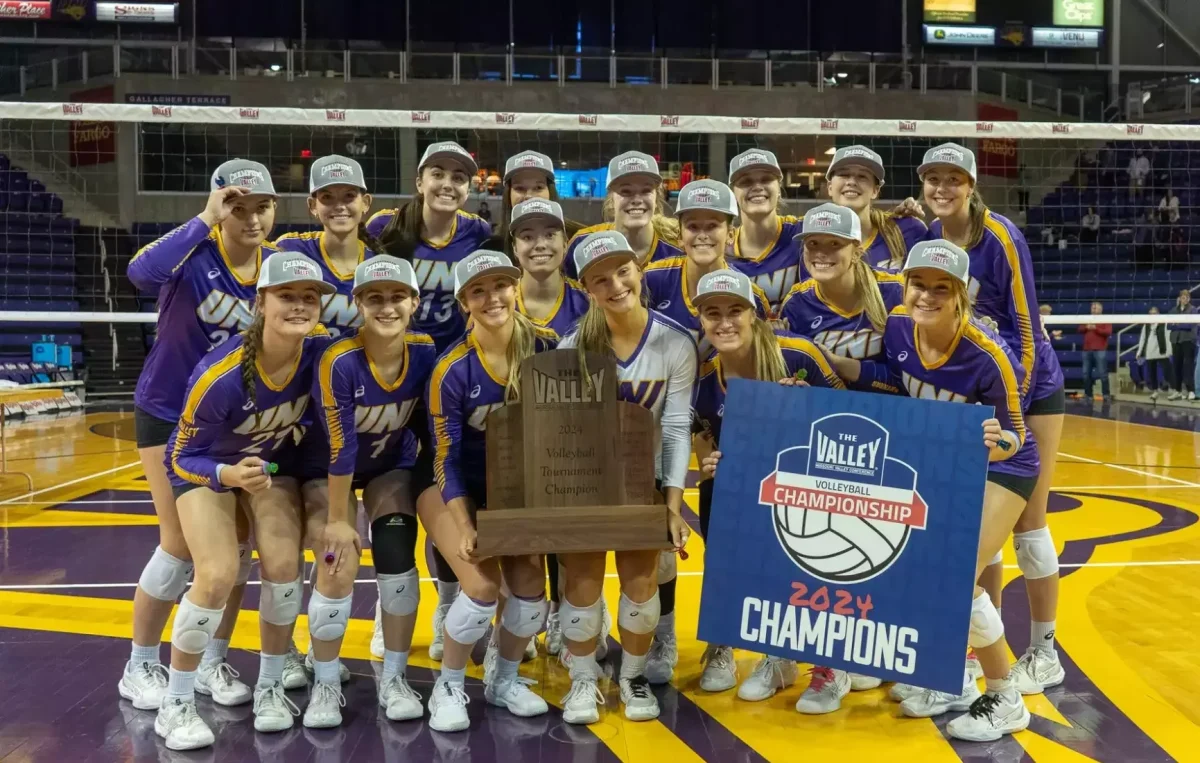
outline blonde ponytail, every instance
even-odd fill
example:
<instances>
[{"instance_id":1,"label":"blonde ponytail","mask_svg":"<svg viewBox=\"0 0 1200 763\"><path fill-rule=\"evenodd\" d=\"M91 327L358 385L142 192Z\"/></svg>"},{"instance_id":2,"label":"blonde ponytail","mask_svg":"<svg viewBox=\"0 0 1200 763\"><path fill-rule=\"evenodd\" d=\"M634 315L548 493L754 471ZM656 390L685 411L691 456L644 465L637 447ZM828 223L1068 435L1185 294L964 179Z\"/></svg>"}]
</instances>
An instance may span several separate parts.
<instances>
[{"instance_id":1,"label":"blonde ponytail","mask_svg":"<svg viewBox=\"0 0 1200 763\"><path fill-rule=\"evenodd\" d=\"M508 365L508 378L505 395L506 402L518 402L520 398L520 370L522 363L536 352L536 329L527 316L514 310L512 313L514 321L513 331L506 350L506 358Z\"/></svg>"},{"instance_id":2,"label":"blonde ponytail","mask_svg":"<svg viewBox=\"0 0 1200 763\"><path fill-rule=\"evenodd\" d=\"M754 362L756 379L760 381L776 382L789 375L786 364L773 328L769 323L755 316L751 326L751 348L754 355Z\"/></svg>"},{"instance_id":3,"label":"blonde ponytail","mask_svg":"<svg viewBox=\"0 0 1200 763\"><path fill-rule=\"evenodd\" d=\"M579 360L581 372L586 384L590 386L592 382L587 366L586 355L590 352L608 356L613 355L612 338L611 331L608 326L603 310L599 307L594 298L589 298L589 308L579 321L576 330L576 348Z\"/></svg>"},{"instance_id":4,"label":"blonde ponytail","mask_svg":"<svg viewBox=\"0 0 1200 763\"><path fill-rule=\"evenodd\" d=\"M878 236L882 237L886 244L890 254L890 265L896 269L902 267L907 257L907 247L901 229L893 216L873 207L868 214L872 225L876 231Z\"/></svg>"},{"instance_id":5,"label":"blonde ponytail","mask_svg":"<svg viewBox=\"0 0 1200 763\"><path fill-rule=\"evenodd\" d=\"M978 187L973 187L968 201L969 207L969 217L967 233L967 240L963 248L969 250L979 245L984 234L986 218L989 209L979 193Z\"/></svg>"},{"instance_id":6,"label":"blonde ponytail","mask_svg":"<svg viewBox=\"0 0 1200 763\"><path fill-rule=\"evenodd\" d=\"M887 311L874 272L866 262L863 251L859 249L853 255L854 259L851 265L855 282L855 286L862 304L862 308L872 326L879 332L884 331L887 320Z\"/></svg>"}]
</instances>

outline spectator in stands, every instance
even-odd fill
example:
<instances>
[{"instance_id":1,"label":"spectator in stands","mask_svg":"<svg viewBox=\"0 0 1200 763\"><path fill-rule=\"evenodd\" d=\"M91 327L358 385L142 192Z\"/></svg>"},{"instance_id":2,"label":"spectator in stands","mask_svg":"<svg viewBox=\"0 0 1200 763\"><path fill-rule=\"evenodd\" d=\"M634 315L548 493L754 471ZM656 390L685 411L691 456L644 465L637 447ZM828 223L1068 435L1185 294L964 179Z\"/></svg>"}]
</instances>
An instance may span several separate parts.
<instances>
[{"instance_id":1,"label":"spectator in stands","mask_svg":"<svg viewBox=\"0 0 1200 763\"><path fill-rule=\"evenodd\" d=\"M1052 315L1052 306L1048 304L1042 304L1039 308L1040 313L1043 317ZM1057 329L1050 330L1047 330L1047 335L1054 340L1058 340L1062 338L1063 331ZM1043 320L1043 326L1045 329L1045 323Z\"/></svg>"},{"instance_id":2,"label":"spectator in stands","mask_svg":"<svg viewBox=\"0 0 1200 763\"><path fill-rule=\"evenodd\" d=\"M1155 227L1152 211L1147 211L1144 216L1139 218L1135 223L1134 237L1135 247L1135 262L1139 269L1147 269L1153 266L1155 242Z\"/></svg>"},{"instance_id":3,"label":"spectator in stands","mask_svg":"<svg viewBox=\"0 0 1200 763\"><path fill-rule=\"evenodd\" d=\"M1098 241L1100 225L1100 218L1093 207L1088 207L1088 212L1081 220L1079 239L1080 243L1087 243L1094 244Z\"/></svg>"},{"instance_id":4,"label":"spectator in stands","mask_svg":"<svg viewBox=\"0 0 1200 763\"><path fill-rule=\"evenodd\" d=\"M1194 383L1195 355L1197 333L1196 324L1174 324L1170 332L1170 340L1173 350L1173 368L1177 386L1168 399L1173 400L1185 397L1189 402L1196 399ZM1170 314L1190 315L1197 313L1197 308L1191 304L1190 290L1185 288L1180 291L1176 302L1170 310Z\"/></svg>"},{"instance_id":5,"label":"spectator in stands","mask_svg":"<svg viewBox=\"0 0 1200 763\"><path fill-rule=\"evenodd\" d=\"M490 224L491 224L491 211L486 201L482 201L480 205L478 215L481 219Z\"/></svg>"},{"instance_id":6,"label":"spectator in stands","mask_svg":"<svg viewBox=\"0 0 1200 763\"><path fill-rule=\"evenodd\" d=\"M1151 391L1151 400L1156 401L1160 383L1160 371L1164 373L1168 389L1174 386L1173 371L1171 361L1172 351L1166 324L1144 324L1141 328L1137 348L1136 357L1139 361L1145 358L1147 367L1146 374L1146 385ZM1151 307L1149 311L1150 315L1159 315L1158 307Z\"/></svg>"},{"instance_id":7,"label":"spectator in stands","mask_svg":"<svg viewBox=\"0 0 1200 763\"><path fill-rule=\"evenodd\" d=\"M1135 155L1130 161L1128 168L1130 194L1136 199L1140 199L1143 194L1146 181L1150 173L1150 161L1139 148Z\"/></svg>"},{"instance_id":8,"label":"spectator in stands","mask_svg":"<svg viewBox=\"0 0 1200 763\"><path fill-rule=\"evenodd\" d=\"M1107 348L1112 331L1112 324L1093 322L1079 326L1079 333L1083 334L1083 372L1084 394L1088 399L1093 396L1094 381L1100 379L1103 399L1111 398L1110 385L1107 373ZM1102 315L1103 305L1098 302L1092 302L1090 311L1093 316Z\"/></svg>"},{"instance_id":9,"label":"spectator in stands","mask_svg":"<svg viewBox=\"0 0 1200 763\"><path fill-rule=\"evenodd\" d=\"M1178 197L1169 187L1165 192L1158 205L1158 218L1160 223L1173 225L1178 223L1180 219L1180 203Z\"/></svg>"},{"instance_id":10,"label":"spectator in stands","mask_svg":"<svg viewBox=\"0 0 1200 763\"><path fill-rule=\"evenodd\" d=\"M1027 167L1023 162L1018 167L1016 188L1017 206L1019 211L1024 212L1028 209L1030 196Z\"/></svg>"}]
</instances>

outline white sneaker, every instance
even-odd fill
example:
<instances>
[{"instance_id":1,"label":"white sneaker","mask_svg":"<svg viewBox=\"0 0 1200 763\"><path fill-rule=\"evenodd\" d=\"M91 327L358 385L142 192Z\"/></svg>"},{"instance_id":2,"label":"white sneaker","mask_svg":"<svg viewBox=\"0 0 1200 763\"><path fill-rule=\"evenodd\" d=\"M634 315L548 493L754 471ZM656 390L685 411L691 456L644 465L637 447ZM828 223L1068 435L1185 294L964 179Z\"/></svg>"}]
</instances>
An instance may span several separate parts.
<instances>
[{"instance_id":1,"label":"white sneaker","mask_svg":"<svg viewBox=\"0 0 1200 763\"><path fill-rule=\"evenodd\" d=\"M305 670L305 658L299 651L294 642L289 647L285 660L281 681L284 689L291 690L305 688L309 682Z\"/></svg>"},{"instance_id":2,"label":"white sneaker","mask_svg":"<svg viewBox=\"0 0 1200 763\"><path fill-rule=\"evenodd\" d=\"M498 645L489 643L486 649L483 664L484 668L483 681L485 685L491 683L494 677L497 666L499 654Z\"/></svg>"},{"instance_id":3,"label":"white sneaker","mask_svg":"<svg viewBox=\"0 0 1200 763\"><path fill-rule=\"evenodd\" d=\"M195 685L195 692L211 697L215 703L228 707L239 706L252 700L253 693L250 687L237 678L241 675L225 661L213 664L201 664L198 670Z\"/></svg>"},{"instance_id":4,"label":"white sneaker","mask_svg":"<svg viewBox=\"0 0 1200 763\"><path fill-rule=\"evenodd\" d=\"M601 597L600 602L601 604L602 616L601 628L597 638L595 655L597 662L601 662L607 657L609 649L608 639L613 626L613 620L611 614L608 609L605 600Z\"/></svg>"},{"instance_id":5,"label":"white sneaker","mask_svg":"<svg viewBox=\"0 0 1200 763\"><path fill-rule=\"evenodd\" d=\"M829 668L814 667L810 672L812 676L810 684L803 692L796 704L796 711L805 714L826 714L840 709L841 700L850 692L850 680L848 672Z\"/></svg>"},{"instance_id":6,"label":"white sneaker","mask_svg":"<svg viewBox=\"0 0 1200 763\"><path fill-rule=\"evenodd\" d=\"M1030 722L1030 715L1019 693L1015 689L997 694L988 693L981 696L972 703L967 714L951 720L945 728L951 737L968 741L996 741L1006 734L1012 734L1026 729Z\"/></svg>"},{"instance_id":7,"label":"white sneaker","mask_svg":"<svg viewBox=\"0 0 1200 763\"><path fill-rule=\"evenodd\" d=\"M651 684L660 685L669 683L673 677L674 670L678 661L678 652L675 634L671 633L665 637L655 636L648 653L644 674L646 678Z\"/></svg>"},{"instance_id":8,"label":"white sneaker","mask_svg":"<svg viewBox=\"0 0 1200 763\"><path fill-rule=\"evenodd\" d=\"M380 607L378 600L375 609L374 629L370 646L370 653L377 659L383 659L385 655L385 646Z\"/></svg>"},{"instance_id":9,"label":"white sneaker","mask_svg":"<svg viewBox=\"0 0 1200 763\"><path fill-rule=\"evenodd\" d=\"M763 701L773 696L778 690L786 688L795 683L798 675L798 669L795 662L774 656L763 656L754 668L751 674L738 688L738 698L747 701Z\"/></svg>"},{"instance_id":10,"label":"white sneaker","mask_svg":"<svg viewBox=\"0 0 1200 763\"><path fill-rule=\"evenodd\" d=\"M325 729L340 726L342 722L341 708L345 706L345 699L339 686L327 683L319 682L313 684L310 694L310 699L303 717L303 725L308 728L316 728Z\"/></svg>"},{"instance_id":11,"label":"white sneaker","mask_svg":"<svg viewBox=\"0 0 1200 763\"><path fill-rule=\"evenodd\" d=\"M384 707L389 720L398 721L417 719L423 717L424 711L420 695L408 684L404 674L398 674L381 687L379 694L379 705Z\"/></svg>"},{"instance_id":12,"label":"white sneaker","mask_svg":"<svg viewBox=\"0 0 1200 763\"><path fill-rule=\"evenodd\" d=\"M969 709L974 701L978 699L980 694L978 687L974 682L970 682L964 689L962 694L958 695L927 689L920 689L902 701L900 707L905 716L916 718L926 718L935 717L951 711L963 711Z\"/></svg>"},{"instance_id":13,"label":"white sneaker","mask_svg":"<svg viewBox=\"0 0 1200 763\"><path fill-rule=\"evenodd\" d=\"M537 639L535 637L529 639L529 641L524 652L522 661L527 662L537 658L538 653L537 648Z\"/></svg>"},{"instance_id":14,"label":"white sneaker","mask_svg":"<svg viewBox=\"0 0 1200 763\"><path fill-rule=\"evenodd\" d=\"M700 689L709 692L721 692L734 688L737 684L737 668L732 647L708 645L700 661L704 666L700 681Z\"/></svg>"},{"instance_id":15,"label":"white sneaker","mask_svg":"<svg viewBox=\"0 0 1200 763\"><path fill-rule=\"evenodd\" d=\"M1046 689L1061 684L1065 679L1065 673L1056 650L1045 650L1030 646L1018 661L1013 665L1010 676L1017 691L1023 695L1034 695L1042 693Z\"/></svg>"},{"instance_id":16,"label":"white sneaker","mask_svg":"<svg viewBox=\"0 0 1200 763\"><path fill-rule=\"evenodd\" d=\"M895 683L889 690L889 696L893 701L902 702L921 691L921 688L910 684L902 683Z\"/></svg>"},{"instance_id":17,"label":"white sneaker","mask_svg":"<svg viewBox=\"0 0 1200 763\"><path fill-rule=\"evenodd\" d=\"M432 730L442 732L454 732L466 730L469 726L469 717L467 711L468 697L462 687L445 681L438 681L433 688L427 705L430 717L429 726Z\"/></svg>"},{"instance_id":18,"label":"white sneaker","mask_svg":"<svg viewBox=\"0 0 1200 763\"><path fill-rule=\"evenodd\" d=\"M142 710L158 710L166 696L169 676L167 668L159 663L143 662L131 667L127 661L126 667L118 686L120 696L130 701L135 708Z\"/></svg>"},{"instance_id":19,"label":"white sneaker","mask_svg":"<svg viewBox=\"0 0 1200 763\"><path fill-rule=\"evenodd\" d=\"M877 688L883 684L882 679L876 677L853 673L849 673L851 691L864 691Z\"/></svg>"},{"instance_id":20,"label":"white sneaker","mask_svg":"<svg viewBox=\"0 0 1200 763\"><path fill-rule=\"evenodd\" d=\"M1186 399L1189 401L1195 401L1196 399L1196 395L1194 392L1190 391L1187 394Z\"/></svg>"},{"instance_id":21,"label":"white sneaker","mask_svg":"<svg viewBox=\"0 0 1200 763\"><path fill-rule=\"evenodd\" d=\"M966 666L970 680L976 681L984 677L983 669L975 653L972 649L967 656Z\"/></svg>"},{"instance_id":22,"label":"white sneaker","mask_svg":"<svg viewBox=\"0 0 1200 763\"><path fill-rule=\"evenodd\" d=\"M660 711L657 699L650 689L650 684L644 676L638 676L632 679L621 678L619 682L620 690L620 698L625 707L624 712L626 719L632 721L647 721L656 719L659 715Z\"/></svg>"},{"instance_id":23,"label":"white sneaker","mask_svg":"<svg viewBox=\"0 0 1200 763\"><path fill-rule=\"evenodd\" d=\"M158 711L154 724L155 733L164 740L165 745L168 749L178 751L198 749L211 746L215 740L213 732L199 715L194 701L174 700L165 699Z\"/></svg>"},{"instance_id":24,"label":"white sneaker","mask_svg":"<svg viewBox=\"0 0 1200 763\"><path fill-rule=\"evenodd\" d=\"M1172 401L1180 399L1181 395L1178 391L1171 391L1167 398L1170 401Z\"/></svg>"},{"instance_id":25,"label":"white sneaker","mask_svg":"<svg viewBox=\"0 0 1200 763\"><path fill-rule=\"evenodd\" d=\"M544 699L529 688L536 681L518 676L514 679L489 683L485 687L485 701L494 706L507 708L513 715L525 718L539 716L548 712L548 706Z\"/></svg>"},{"instance_id":26,"label":"white sneaker","mask_svg":"<svg viewBox=\"0 0 1200 763\"><path fill-rule=\"evenodd\" d=\"M305 655L303 667L307 675L314 675L314 657L310 648L309 654ZM341 683L347 683L350 679L350 673L347 667L339 659L339 679Z\"/></svg>"},{"instance_id":27,"label":"white sneaker","mask_svg":"<svg viewBox=\"0 0 1200 763\"><path fill-rule=\"evenodd\" d=\"M545 638L545 644L546 650L549 655L556 656L562 651L564 644L564 638L562 634L558 612L549 614L547 622Z\"/></svg>"},{"instance_id":28,"label":"white sneaker","mask_svg":"<svg viewBox=\"0 0 1200 763\"><path fill-rule=\"evenodd\" d=\"M1158 392L1153 390L1150 394L1150 400L1152 401L1156 401L1158 396Z\"/></svg>"},{"instance_id":29,"label":"white sneaker","mask_svg":"<svg viewBox=\"0 0 1200 763\"><path fill-rule=\"evenodd\" d=\"M436 608L434 613L432 625L433 633L431 642L428 650L428 654L431 659L439 661L442 659L444 651L444 627L445 619L450 608L450 604L439 604Z\"/></svg>"},{"instance_id":30,"label":"white sneaker","mask_svg":"<svg viewBox=\"0 0 1200 763\"><path fill-rule=\"evenodd\" d=\"M290 728L294 725L294 717L300 715L299 709L284 693L284 686L280 682L264 688L256 688L254 692L254 728L260 732L274 732L283 731Z\"/></svg>"},{"instance_id":31,"label":"white sneaker","mask_svg":"<svg viewBox=\"0 0 1200 763\"><path fill-rule=\"evenodd\" d=\"M585 725L597 723L599 719L599 708L605 705L605 697L598 687L596 678L592 676L573 677L570 689L562 700L564 722L575 725Z\"/></svg>"}]
</instances>

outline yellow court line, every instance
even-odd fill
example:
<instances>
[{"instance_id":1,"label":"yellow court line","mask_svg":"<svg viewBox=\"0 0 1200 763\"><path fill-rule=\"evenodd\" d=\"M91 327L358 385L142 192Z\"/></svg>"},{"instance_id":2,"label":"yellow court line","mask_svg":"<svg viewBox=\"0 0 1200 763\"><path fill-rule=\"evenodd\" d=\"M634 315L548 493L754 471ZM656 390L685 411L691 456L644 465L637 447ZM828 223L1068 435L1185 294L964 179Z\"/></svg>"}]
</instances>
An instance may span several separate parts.
<instances>
[{"instance_id":1,"label":"yellow court line","mask_svg":"<svg viewBox=\"0 0 1200 763\"><path fill-rule=\"evenodd\" d=\"M48 509L23 510L15 508L0 507L0 527L19 529L46 527L87 527L110 526L158 526L158 518L154 515L112 512L75 511Z\"/></svg>"}]
</instances>

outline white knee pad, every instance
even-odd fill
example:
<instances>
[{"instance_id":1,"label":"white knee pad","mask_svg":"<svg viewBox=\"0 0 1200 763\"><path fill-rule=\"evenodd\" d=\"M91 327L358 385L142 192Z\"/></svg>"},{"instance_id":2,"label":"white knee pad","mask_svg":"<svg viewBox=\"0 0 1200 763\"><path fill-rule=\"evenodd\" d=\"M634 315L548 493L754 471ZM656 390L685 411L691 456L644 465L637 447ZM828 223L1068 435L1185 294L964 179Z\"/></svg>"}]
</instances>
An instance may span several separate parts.
<instances>
[{"instance_id":1,"label":"white knee pad","mask_svg":"<svg viewBox=\"0 0 1200 763\"><path fill-rule=\"evenodd\" d=\"M677 575L677 554L673 551L668 552L664 551L659 554L657 570L657 583L661 585L675 580Z\"/></svg>"},{"instance_id":2,"label":"white knee pad","mask_svg":"<svg viewBox=\"0 0 1200 763\"><path fill-rule=\"evenodd\" d=\"M1014 535L1013 542L1019 568L1027 580L1034 580L1049 577L1059 572L1059 561L1051 533L1048 526L1034 530Z\"/></svg>"},{"instance_id":3,"label":"white knee pad","mask_svg":"<svg viewBox=\"0 0 1200 763\"><path fill-rule=\"evenodd\" d=\"M489 625L496 613L497 603L481 604L472 600L469 596L460 593L455 599L448 612L445 621L445 631L447 636L461 644L474 644L485 635Z\"/></svg>"},{"instance_id":4,"label":"white knee pad","mask_svg":"<svg viewBox=\"0 0 1200 763\"><path fill-rule=\"evenodd\" d=\"M286 626L295 623L301 610L303 592L302 579L298 577L293 581L283 584L262 580L259 611L261 620L274 625Z\"/></svg>"},{"instance_id":5,"label":"white knee pad","mask_svg":"<svg viewBox=\"0 0 1200 763\"><path fill-rule=\"evenodd\" d=\"M988 594L983 592L973 600L970 625L969 642L970 647L980 648L990 646L1002 638L1004 634L1004 626L1000 616Z\"/></svg>"},{"instance_id":6,"label":"white knee pad","mask_svg":"<svg viewBox=\"0 0 1200 763\"><path fill-rule=\"evenodd\" d=\"M530 601L514 596L510 596L501 615L501 623L504 629L518 638L530 638L540 632L545 622L549 609L549 603L544 596L534 601Z\"/></svg>"},{"instance_id":7,"label":"white knee pad","mask_svg":"<svg viewBox=\"0 0 1200 763\"><path fill-rule=\"evenodd\" d=\"M145 592L157 600L173 602L181 596L186 589L190 577L193 571L193 563L173 557L158 545L141 573L138 584Z\"/></svg>"},{"instance_id":8,"label":"white knee pad","mask_svg":"<svg viewBox=\"0 0 1200 763\"><path fill-rule=\"evenodd\" d=\"M993 559L989 562L989 566L999 565L1003 563L1003 550L997 552Z\"/></svg>"},{"instance_id":9,"label":"white knee pad","mask_svg":"<svg viewBox=\"0 0 1200 763\"><path fill-rule=\"evenodd\" d=\"M206 647L218 628L223 615L223 610L202 608L195 605L185 596L181 601L176 612L172 630L171 644L186 654L202 654Z\"/></svg>"},{"instance_id":10,"label":"white knee pad","mask_svg":"<svg viewBox=\"0 0 1200 763\"><path fill-rule=\"evenodd\" d=\"M310 633L314 639L322 641L330 641L338 639L344 636L349 619L352 595L336 600L328 598L318 591L312 591L308 611Z\"/></svg>"},{"instance_id":11,"label":"white knee pad","mask_svg":"<svg viewBox=\"0 0 1200 763\"><path fill-rule=\"evenodd\" d=\"M415 567L410 571L394 575L377 574L377 583L379 591L380 608L386 614L396 616L406 616L411 615L417 611L420 597L419 574Z\"/></svg>"},{"instance_id":12,"label":"white knee pad","mask_svg":"<svg viewBox=\"0 0 1200 763\"><path fill-rule=\"evenodd\" d=\"M635 603L623 594L620 599L618 614L618 626L632 633L642 635L654 632L660 618L660 603L657 590L648 601L641 603Z\"/></svg>"},{"instance_id":13,"label":"white knee pad","mask_svg":"<svg viewBox=\"0 0 1200 763\"><path fill-rule=\"evenodd\" d=\"M558 616L563 636L569 641L580 642L587 642L599 635L602 624L602 612L601 599L588 607L577 607L564 599L559 605Z\"/></svg>"},{"instance_id":14,"label":"white knee pad","mask_svg":"<svg viewBox=\"0 0 1200 763\"><path fill-rule=\"evenodd\" d=\"M235 584L240 585L246 584L250 576L252 565L252 548L250 544L246 543L238 545L239 559L239 566L237 575L235 580Z\"/></svg>"}]
</instances>

